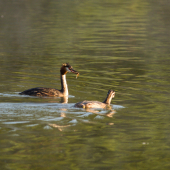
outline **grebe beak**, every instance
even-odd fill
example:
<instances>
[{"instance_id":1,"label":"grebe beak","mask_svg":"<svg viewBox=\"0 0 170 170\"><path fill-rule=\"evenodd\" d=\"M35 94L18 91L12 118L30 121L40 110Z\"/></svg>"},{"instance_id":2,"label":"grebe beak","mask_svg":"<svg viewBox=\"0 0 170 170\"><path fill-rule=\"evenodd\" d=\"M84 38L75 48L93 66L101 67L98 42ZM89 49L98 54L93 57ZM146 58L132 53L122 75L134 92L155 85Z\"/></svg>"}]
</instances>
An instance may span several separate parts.
<instances>
[{"instance_id":1,"label":"grebe beak","mask_svg":"<svg viewBox=\"0 0 170 170\"><path fill-rule=\"evenodd\" d=\"M79 72L78 72L72 68L67 68L68 72L73 72L71 73L77 74L76 78L79 76Z\"/></svg>"}]
</instances>

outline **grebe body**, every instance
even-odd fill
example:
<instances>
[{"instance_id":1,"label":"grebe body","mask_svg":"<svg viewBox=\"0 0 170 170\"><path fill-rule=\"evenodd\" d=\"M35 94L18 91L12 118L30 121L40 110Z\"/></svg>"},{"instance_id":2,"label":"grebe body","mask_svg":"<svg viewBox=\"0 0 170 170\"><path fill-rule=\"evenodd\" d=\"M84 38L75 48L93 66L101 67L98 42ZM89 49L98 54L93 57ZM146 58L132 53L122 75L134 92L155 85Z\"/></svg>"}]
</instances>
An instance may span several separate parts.
<instances>
[{"instance_id":1,"label":"grebe body","mask_svg":"<svg viewBox=\"0 0 170 170\"><path fill-rule=\"evenodd\" d=\"M115 95L115 92L113 90L109 90L107 94L107 95L106 99L102 102L96 101L85 101L87 100L80 102L76 103L74 106L74 107L85 108L105 108L110 105L112 99Z\"/></svg>"},{"instance_id":2,"label":"grebe body","mask_svg":"<svg viewBox=\"0 0 170 170\"><path fill-rule=\"evenodd\" d=\"M29 89L24 91L18 94L24 95L39 96L52 96L50 97L54 96L59 97L68 96L69 92L68 94L68 88L66 78L66 74L67 72L71 72L77 74L78 77L79 73L72 68L73 67L68 64L69 63L64 63L66 64L63 64L60 70L61 86L61 90L53 89L55 88L50 88L38 87Z\"/></svg>"}]
</instances>

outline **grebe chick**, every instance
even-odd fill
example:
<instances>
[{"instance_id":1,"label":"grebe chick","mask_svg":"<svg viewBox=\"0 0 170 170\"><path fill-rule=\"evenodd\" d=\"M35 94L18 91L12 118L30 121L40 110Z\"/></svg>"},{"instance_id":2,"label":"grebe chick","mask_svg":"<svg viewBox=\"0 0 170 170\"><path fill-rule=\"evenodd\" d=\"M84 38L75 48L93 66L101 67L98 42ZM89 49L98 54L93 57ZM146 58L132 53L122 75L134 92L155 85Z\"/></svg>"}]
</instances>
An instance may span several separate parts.
<instances>
[{"instance_id":1,"label":"grebe chick","mask_svg":"<svg viewBox=\"0 0 170 170\"><path fill-rule=\"evenodd\" d=\"M106 99L102 102L96 101L85 101L87 100L80 102L76 103L74 106L74 107L85 108L105 108L110 105L112 99L115 95L115 92L113 90L109 90L107 94L107 95Z\"/></svg>"},{"instance_id":2,"label":"grebe chick","mask_svg":"<svg viewBox=\"0 0 170 170\"><path fill-rule=\"evenodd\" d=\"M61 86L61 90L53 89L55 88L50 88L38 87L26 90L18 94L24 95L39 96L52 96L50 97L54 96L59 97L68 96L68 90L66 78L66 74L67 72L71 72L77 74L78 77L79 73L72 68L72 66L67 63L66 63L64 64L63 64L60 70Z\"/></svg>"}]
</instances>

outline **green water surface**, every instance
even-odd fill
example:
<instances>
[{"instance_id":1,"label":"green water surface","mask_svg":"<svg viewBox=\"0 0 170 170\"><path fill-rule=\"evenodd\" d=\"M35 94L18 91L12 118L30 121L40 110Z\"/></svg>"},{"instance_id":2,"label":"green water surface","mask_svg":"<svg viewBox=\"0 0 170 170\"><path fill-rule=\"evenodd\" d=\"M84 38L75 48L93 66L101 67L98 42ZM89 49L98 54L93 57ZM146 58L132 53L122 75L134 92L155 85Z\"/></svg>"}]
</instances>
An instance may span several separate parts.
<instances>
[{"instance_id":1,"label":"green water surface","mask_svg":"<svg viewBox=\"0 0 170 170\"><path fill-rule=\"evenodd\" d=\"M169 104L170 94L170 47L170 3L165 0L160 1L132 0L92 0L72 0L58 1L54 0L32 1L21 0L9 1L1 0L0 5L0 166L2 170L70 170L170 170L170 108ZM74 74L67 74L67 80L69 91L68 102L63 103L63 98L42 98L17 95L21 91L35 87L48 87L60 89L60 66L68 61L80 74L77 80ZM116 94L111 104L111 110L86 110L73 107L75 103L84 100L94 100L103 101L109 89L115 90Z\"/></svg>"}]
</instances>

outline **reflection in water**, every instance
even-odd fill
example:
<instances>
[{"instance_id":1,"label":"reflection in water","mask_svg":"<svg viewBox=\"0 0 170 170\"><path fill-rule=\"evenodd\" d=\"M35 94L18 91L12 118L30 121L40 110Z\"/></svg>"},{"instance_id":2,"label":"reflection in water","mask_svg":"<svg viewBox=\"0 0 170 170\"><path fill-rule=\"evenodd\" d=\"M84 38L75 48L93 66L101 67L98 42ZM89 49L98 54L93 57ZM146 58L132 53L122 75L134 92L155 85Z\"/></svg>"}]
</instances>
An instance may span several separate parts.
<instances>
[{"instance_id":1,"label":"reflection in water","mask_svg":"<svg viewBox=\"0 0 170 170\"><path fill-rule=\"evenodd\" d=\"M70 115L67 112L67 114L65 113L69 110L67 109L63 108L59 110L61 110L61 112L60 116L69 120L71 119L69 118L73 119L67 123L69 123L70 124L61 125L57 124L53 124L49 123L48 125L55 128L58 128L59 131L63 131L64 129L76 124L82 121L83 120L79 119L82 117L86 117L86 118L91 115L91 113L99 116L95 117L93 118L95 119L102 119L104 115L105 116L108 116L106 117L112 118L113 116L116 112L116 111L112 109L110 110L106 109L108 110L104 110L88 109L90 108L85 109L85 114L83 110L83 112L79 111L79 115L80 115L82 116L78 116L75 120L75 116L74 119L68 116ZM91 120L87 120L82 122L87 123L95 123L94 121L92 122ZM110 123L110 122L107 124L112 125L115 123ZM61 121L60 123L62 123ZM74 130L75 132L75 129Z\"/></svg>"},{"instance_id":2,"label":"reflection in water","mask_svg":"<svg viewBox=\"0 0 170 170\"><path fill-rule=\"evenodd\" d=\"M113 117L113 115L117 112L115 110L111 110L110 112L105 115L108 117Z\"/></svg>"},{"instance_id":3,"label":"reflection in water","mask_svg":"<svg viewBox=\"0 0 170 170\"><path fill-rule=\"evenodd\" d=\"M107 108L107 112L102 113L101 114L99 110L92 109L86 108L85 110L88 112L90 112L98 115L110 117L114 117L112 116L117 112L115 110Z\"/></svg>"},{"instance_id":4,"label":"reflection in water","mask_svg":"<svg viewBox=\"0 0 170 170\"><path fill-rule=\"evenodd\" d=\"M59 131L63 131L63 129L66 129L64 128L68 127L72 125L61 125L53 124L49 124L49 126L56 128L58 128ZM65 112L69 109L63 108L59 109L61 110L61 115L60 116L64 118L66 118L66 113ZM63 111L64 111L64 112L63 113Z\"/></svg>"},{"instance_id":5,"label":"reflection in water","mask_svg":"<svg viewBox=\"0 0 170 170\"><path fill-rule=\"evenodd\" d=\"M72 125L65 125L63 126L55 124L49 124L49 126L51 126L55 128L58 128L59 131L63 131L64 128L71 126Z\"/></svg>"},{"instance_id":6,"label":"reflection in water","mask_svg":"<svg viewBox=\"0 0 170 170\"><path fill-rule=\"evenodd\" d=\"M61 103L68 103L68 96L64 96L62 97L61 98Z\"/></svg>"},{"instance_id":7,"label":"reflection in water","mask_svg":"<svg viewBox=\"0 0 170 170\"><path fill-rule=\"evenodd\" d=\"M61 112L61 117L66 117L66 114L64 113L69 109L63 108L59 110L64 111L64 112Z\"/></svg>"}]
</instances>

